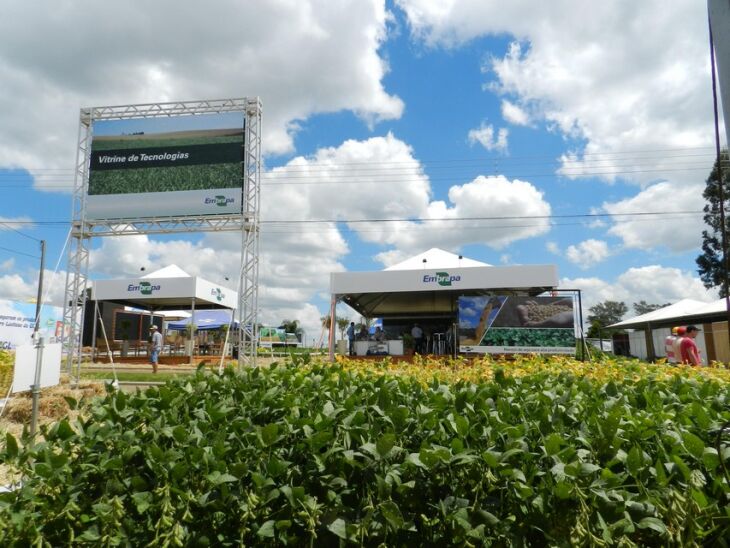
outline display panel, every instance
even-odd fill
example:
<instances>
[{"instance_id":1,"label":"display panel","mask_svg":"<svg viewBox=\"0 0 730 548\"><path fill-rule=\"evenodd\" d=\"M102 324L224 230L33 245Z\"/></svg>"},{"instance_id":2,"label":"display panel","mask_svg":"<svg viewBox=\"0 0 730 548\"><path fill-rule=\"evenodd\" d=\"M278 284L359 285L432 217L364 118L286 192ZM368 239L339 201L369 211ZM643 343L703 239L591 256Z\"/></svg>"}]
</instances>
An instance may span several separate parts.
<instances>
[{"instance_id":1,"label":"display panel","mask_svg":"<svg viewBox=\"0 0 730 548\"><path fill-rule=\"evenodd\" d=\"M93 121L86 213L87 219L126 219L164 216L229 214L241 212L241 198L244 133L244 112L227 113Z\"/></svg>"},{"instance_id":2,"label":"display panel","mask_svg":"<svg viewBox=\"0 0 730 548\"><path fill-rule=\"evenodd\" d=\"M507 354L541 353L546 354L575 354L576 348L573 303L572 298L552 297L494 296L458 297L460 351L474 353Z\"/></svg>"}]
</instances>

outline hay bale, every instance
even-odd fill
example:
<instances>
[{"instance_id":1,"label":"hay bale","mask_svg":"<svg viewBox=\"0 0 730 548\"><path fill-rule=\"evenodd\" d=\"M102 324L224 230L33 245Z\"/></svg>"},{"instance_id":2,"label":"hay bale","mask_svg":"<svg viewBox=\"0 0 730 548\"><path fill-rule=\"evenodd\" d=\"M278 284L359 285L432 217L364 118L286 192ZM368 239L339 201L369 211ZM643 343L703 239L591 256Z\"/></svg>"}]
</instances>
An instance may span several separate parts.
<instances>
[{"instance_id":1,"label":"hay bale","mask_svg":"<svg viewBox=\"0 0 730 548\"><path fill-rule=\"evenodd\" d=\"M27 423L31 420L32 412L32 401L30 398L22 397L13 397L7 404L5 415L9 421L22 424Z\"/></svg>"}]
</instances>

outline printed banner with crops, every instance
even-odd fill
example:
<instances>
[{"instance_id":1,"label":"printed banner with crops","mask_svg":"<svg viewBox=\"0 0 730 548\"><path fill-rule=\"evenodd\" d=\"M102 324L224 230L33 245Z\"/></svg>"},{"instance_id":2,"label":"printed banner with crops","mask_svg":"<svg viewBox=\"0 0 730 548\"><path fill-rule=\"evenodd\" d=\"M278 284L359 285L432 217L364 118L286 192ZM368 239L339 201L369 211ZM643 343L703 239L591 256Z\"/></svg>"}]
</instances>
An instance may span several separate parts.
<instances>
[{"instance_id":1,"label":"printed banner with crops","mask_svg":"<svg viewBox=\"0 0 730 548\"><path fill-rule=\"evenodd\" d=\"M575 354L576 349L573 299L562 297L488 296L459 297L458 303L460 352L500 354L523 354L530 353L553 354Z\"/></svg>"}]
</instances>

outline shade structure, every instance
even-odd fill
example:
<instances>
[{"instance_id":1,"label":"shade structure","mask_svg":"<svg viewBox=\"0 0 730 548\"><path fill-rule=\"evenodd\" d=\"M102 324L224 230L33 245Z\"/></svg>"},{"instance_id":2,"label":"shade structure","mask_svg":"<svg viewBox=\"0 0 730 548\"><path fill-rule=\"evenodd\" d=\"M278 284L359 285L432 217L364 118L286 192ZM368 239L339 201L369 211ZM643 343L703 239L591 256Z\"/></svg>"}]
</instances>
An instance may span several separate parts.
<instances>
[{"instance_id":1,"label":"shade structure","mask_svg":"<svg viewBox=\"0 0 730 548\"><path fill-rule=\"evenodd\" d=\"M142 277L111 280L97 280L92 283L92 300L107 301L148 310L174 310L182 308L189 308L194 299L196 309L237 309L238 293L231 289L198 277L191 276L175 265L171 265Z\"/></svg>"},{"instance_id":2,"label":"shade structure","mask_svg":"<svg viewBox=\"0 0 730 548\"><path fill-rule=\"evenodd\" d=\"M498 291L503 295L537 295L558 287L557 269L555 265L529 265L498 267L490 266L470 266L455 268L441 266L427 261L420 269L403 269L368 272L345 272L331 273L330 285L332 294L365 317L381 317L414 316L453 313L455 300L459 296L486 295ZM419 264L415 261L406 264Z\"/></svg>"},{"instance_id":3,"label":"shade structure","mask_svg":"<svg viewBox=\"0 0 730 548\"><path fill-rule=\"evenodd\" d=\"M689 299L683 299L677 302L645 314L624 320L608 326L609 328L628 329L644 329L650 324L655 327L679 325L690 323L699 323L703 321L718 321L726 319L725 299L723 299L710 303Z\"/></svg>"},{"instance_id":4,"label":"shade structure","mask_svg":"<svg viewBox=\"0 0 730 548\"><path fill-rule=\"evenodd\" d=\"M232 324L231 310L201 310L194 313L194 323L197 331L209 331L218 329ZM182 320L168 323L167 328L171 330L183 330L192 323L193 317ZM234 320L234 329L238 324Z\"/></svg>"},{"instance_id":5,"label":"shade structure","mask_svg":"<svg viewBox=\"0 0 730 548\"><path fill-rule=\"evenodd\" d=\"M392 328L391 334L408 332L417 323L430 331L431 340L440 343L436 352L443 353L446 347L456 350L458 303L461 297L502 295L507 296L537 296L557 288L558 282L557 266L553 265L526 265L494 267L437 248L433 248L382 271L364 272L331 272L330 335L329 344L330 360L334 359L336 304L342 301L366 318L382 318L385 332ZM402 341L397 339L400 344L400 353L404 352ZM392 353L390 346L390 340L387 352Z\"/></svg>"}]
</instances>

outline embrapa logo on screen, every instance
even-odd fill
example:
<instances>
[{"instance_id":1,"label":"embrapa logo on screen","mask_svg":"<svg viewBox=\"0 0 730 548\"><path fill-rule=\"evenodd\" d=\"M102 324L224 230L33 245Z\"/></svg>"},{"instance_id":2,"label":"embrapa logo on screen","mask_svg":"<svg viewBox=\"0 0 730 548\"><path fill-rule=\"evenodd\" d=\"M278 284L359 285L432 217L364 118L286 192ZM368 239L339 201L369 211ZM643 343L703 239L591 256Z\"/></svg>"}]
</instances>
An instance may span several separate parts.
<instances>
[{"instance_id":1,"label":"embrapa logo on screen","mask_svg":"<svg viewBox=\"0 0 730 548\"><path fill-rule=\"evenodd\" d=\"M204 203L208 205L213 204L219 207L224 207L235 202L233 197L229 197L222 195L217 195L213 197L205 197Z\"/></svg>"}]
</instances>

